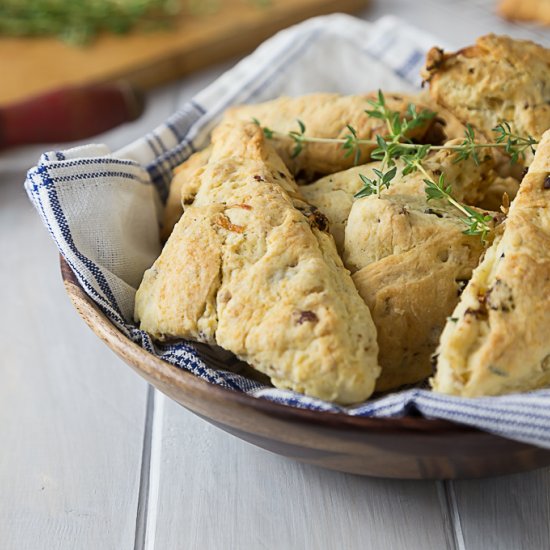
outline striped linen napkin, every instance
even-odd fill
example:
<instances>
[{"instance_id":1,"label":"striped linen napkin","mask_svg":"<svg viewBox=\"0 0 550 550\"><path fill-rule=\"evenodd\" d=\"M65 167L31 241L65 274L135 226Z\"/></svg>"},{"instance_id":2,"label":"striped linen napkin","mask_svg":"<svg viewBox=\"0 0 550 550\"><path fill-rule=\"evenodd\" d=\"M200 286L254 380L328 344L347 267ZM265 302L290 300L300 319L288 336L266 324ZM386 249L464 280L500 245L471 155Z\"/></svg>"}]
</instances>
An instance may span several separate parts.
<instances>
[{"instance_id":1,"label":"striped linen napkin","mask_svg":"<svg viewBox=\"0 0 550 550\"><path fill-rule=\"evenodd\" d=\"M159 254L158 223L161 201L165 199L173 168L206 143L210 131L228 106L239 103L266 101L282 94L295 95L318 91L353 93L378 89L414 92L420 84L419 72L426 51L436 41L391 16L372 24L345 15L337 14L312 19L277 34L194 98L162 125L143 138L114 153L99 144L43 154L36 167L30 170L25 185L30 198L55 242L86 292L120 331L151 353L212 383L257 397L301 408L344 413L356 416L394 417L417 414L466 424L510 438L550 448L550 390L488 398L468 399L446 396L417 388L394 393L356 406L344 408L293 392L269 387L231 371L208 367L196 347L188 343L156 343L132 323L134 295L144 272Z\"/></svg>"}]
</instances>

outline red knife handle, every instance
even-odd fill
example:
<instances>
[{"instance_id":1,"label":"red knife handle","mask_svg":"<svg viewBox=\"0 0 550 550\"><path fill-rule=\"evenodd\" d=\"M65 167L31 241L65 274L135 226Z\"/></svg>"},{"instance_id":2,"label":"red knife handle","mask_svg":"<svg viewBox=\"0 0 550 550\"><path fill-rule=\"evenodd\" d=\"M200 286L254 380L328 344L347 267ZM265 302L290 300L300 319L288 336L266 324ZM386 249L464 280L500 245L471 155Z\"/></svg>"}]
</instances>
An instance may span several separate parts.
<instances>
[{"instance_id":1,"label":"red knife handle","mask_svg":"<svg viewBox=\"0 0 550 550\"><path fill-rule=\"evenodd\" d=\"M79 140L99 134L123 123L134 120L142 114L145 104L143 95L126 83L115 83L115 84L80 87L64 88L0 108L0 149L26 144L67 142Z\"/></svg>"}]
</instances>

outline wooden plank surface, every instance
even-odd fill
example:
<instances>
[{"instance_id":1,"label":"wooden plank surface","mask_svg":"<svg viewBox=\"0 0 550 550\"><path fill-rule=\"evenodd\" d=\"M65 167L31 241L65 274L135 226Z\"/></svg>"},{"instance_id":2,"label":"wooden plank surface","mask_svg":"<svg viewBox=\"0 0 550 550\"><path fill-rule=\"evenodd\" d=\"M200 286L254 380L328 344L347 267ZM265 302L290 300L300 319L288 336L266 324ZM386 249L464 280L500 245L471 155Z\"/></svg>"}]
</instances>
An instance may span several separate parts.
<instances>
[{"instance_id":1,"label":"wooden plank surface","mask_svg":"<svg viewBox=\"0 0 550 550\"><path fill-rule=\"evenodd\" d=\"M164 420L153 428L162 430L162 446L153 447L153 463L162 467L155 479L160 485L152 490L151 504L156 507L156 520L150 523L150 542L146 549L184 548L231 549L260 548L295 550L309 548L319 550L340 548L348 550L361 549L402 548L423 550L448 547L443 510L439 506L437 483L372 479L329 471L297 463L252 446L218 430L157 393L155 407L164 411L156 416Z\"/></svg>"},{"instance_id":2,"label":"wooden plank surface","mask_svg":"<svg viewBox=\"0 0 550 550\"><path fill-rule=\"evenodd\" d=\"M457 532L462 539L465 547L470 550L538 550L550 548L550 468L529 473L484 480L455 481L451 485L451 489L454 493L459 520Z\"/></svg>"},{"instance_id":3,"label":"wooden plank surface","mask_svg":"<svg viewBox=\"0 0 550 550\"><path fill-rule=\"evenodd\" d=\"M313 16L337 11L355 12L366 4L366 0L271 0L268 4L247 0L223 0L211 14L194 15L184 8L179 16L172 18L173 28L151 32L136 32L121 36L110 34L102 35L91 45L84 47L71 46L54 38L0 38L0 63L4 76L0 92L0 105L8 103L62 86L94 83L125 79L142 88L148 88L174 79L192 71L237 54L246 53L278 30Z\"/></svg>"},{"instance_id":4,"label":"wooden plank surface","mask_svg":"<svg viewBox=\"0 0 550 550\"><path fill-rule=\"evenodd\" d=\"M26 168L36 162L38 151L34 148L0 155L0 281L2 303L0 322L1 347L0 374L0 544L1 550L114 549L134 548L146 411L146 384L129 369L90 332L70 303L60 280L58 255L54 245L27 198L22 185ZM174 109L173 92L160 91L151 96L151 104L143 120L98 138L116 147L136 138L166 118Z\"/></svg>"},{"instance_id":5,"label":"wooden plank surface","mask_svg":"<svg viewBox=\"0 0 550 550\"><path fill-rule=\"evenodd\" d=\"M59 280L56 251L23 193L20 173L15 181L6 181L6 173L0 182L0 232L4 235L0 247L0 285L3 290L3 314L0 318L0 331L3 340L0 393L0 495L0 546L3 550L72 549L79 540L85 540L99 548L131 548L134 533L145 410L145 384L123 368L113 354L91 335L68 301Z\"/></svg>"}]
</instances>

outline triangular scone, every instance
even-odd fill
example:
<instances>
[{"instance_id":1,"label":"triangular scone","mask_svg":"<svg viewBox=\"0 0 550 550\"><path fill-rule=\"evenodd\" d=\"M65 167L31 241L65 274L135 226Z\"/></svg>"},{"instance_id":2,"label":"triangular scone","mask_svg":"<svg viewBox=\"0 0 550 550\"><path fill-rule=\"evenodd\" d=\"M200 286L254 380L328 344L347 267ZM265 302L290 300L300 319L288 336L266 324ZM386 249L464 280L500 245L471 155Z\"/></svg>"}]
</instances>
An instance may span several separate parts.
<instances>
[{"instance_id":1,"label":"triangular scone","mask_svg":"<svg viewBox=\"0 0 550 550\"><path fill-rule=\"evenodd\" d=\"M306 135L322 138L342 138L350 133L347 124L353 127L359 139L373 139L378 134L387 135L386 121L371 117L364 112L373 108L367 101L378 98L376 93L346 96L330 93L318 93L297 97L283 97L260 104L245 105L229 108L223 120L230 121L240 120L248 122L254 118L262 125L283 134L293 131L299 131L297 119L303 122L306 128ZM341 143L306 143L299 155L293 155L294 143L291 139L278 140L273 140L273 145L285 163L293 174L303 176L310 181L315 177L343 170L354 165L354 155L345 155ZM388 108L398 112L405 117L409 103L415 104L418 112L426 108L416 97L386 92L385 99ZM408 136L420 140L433 123L433 119L425 124L418 126ZM360 163L367 162L376 145L362 145Z\"/></svg>"},{"instance_id":2,"label":"triangular scone","mask_svg":"<svg viewBox=\"0 0 550 550\"><path fill-rule=\"evenodd\" d=\"M511 207L501 236L497 237L476 269L442 335L438 350L437 371L431 383L435 391L470 397L526 391L550 385L550 131L544 134L528 172Z\"/></svg>"},{"instance_id":3,"label":"triangular scone","mask_svg":"<svg viewBox=\"0 0 550 550\"><path fill-rule=\"evenodd\" d=\"M479 237L465 235L460 212L450 205L437 201L427 202L424 196L383 195L380 199L373 196L357 200L353 206L346 230L345 257L356 287L370 309L378 332L379 360L382 372L376 383L376 391L386 391L426 379L432 373L431 356L436 348L446 320L458 302L460 292L470 277L484 249Z\"/></svg>"},{"instance_id":4,"label":"triangular scone","mask_svg":"<svg viewBox=\"0 0 550 550\"><path fill-rule=\"evenodd\" d=\"M505 120L511 124L514 131L523 136L531 135L537 140L550 125L550 50L532 42L491 34L477 38L476 44L453 53L444 53L440 48L433 48L428 53L423 76L429 83L432 97L458 117L461 121L470 123L490 138L494 137L492 130L500 121Z\"/></svg>"},{"instance_id":5,"label":"triangular scone","mask_svg":"<svg viewBox=\"0 0 550 550\"><path fill-rule=\"evenodd\" d=\"M142 322L140 327L159 339L178 337L218 344L268 375L276 386L300 391L313 396L346 404L363 401L371 395L378 375L376 332L370 313L354 286L336 251L332 237L326 231L326 219L299 197L297 186L282 162L265 140L260 129L254 124L223 125L214 132L212 155L200 178L200 188L193 205L186 209L155 264L146 272L136 297L136 318Z\"/></svg>"},{"instance_id":6,"label":"triangular scone","mask_svg":"<svg viewBox=\"0 0 550 550\"><path fill-rule=\"evenodd\" d=\"M354 201L354 196L364 185L359 175L373 179L375 177L374 169L381 169L381 162L372 162L326 176L309 185L301 186L300 191L307 201L321 210L327 217L339 252L343 253L344 234L346 223ZM452 182L454 198L469 204L474 204L482 199L496 175L493 170L493 160L491 156L483 156L483 160L478 164L472 159L457 161L456 153L449 150L438 150L429 154L423 163L426 170L435 179L443 172L447 181ZM384 196L396 194L425 196L425 175L419 172L402 175L404 165L401 160L396 160L397 173L389 189L383 191ZM446 145L457 145L463 140L451 140Z\"/></svg>"}]
</instances>

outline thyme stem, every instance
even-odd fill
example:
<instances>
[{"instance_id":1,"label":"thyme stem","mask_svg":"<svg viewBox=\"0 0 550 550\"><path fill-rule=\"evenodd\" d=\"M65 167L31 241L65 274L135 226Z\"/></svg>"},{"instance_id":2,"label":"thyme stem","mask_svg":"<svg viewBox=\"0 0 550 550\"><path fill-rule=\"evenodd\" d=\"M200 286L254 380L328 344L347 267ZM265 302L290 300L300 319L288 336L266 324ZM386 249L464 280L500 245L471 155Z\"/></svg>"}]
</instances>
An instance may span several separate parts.
<instances>
[{"instance_id":1,"label":"thyme stem","mask_svg":"<svg viewBox=\"0 0 550 550\"><path fill-rule=\"evenodd\" d=\"M303 135L301 141L309 143L320 143L345 144L347 140L344 138L327 138ZM429 145L429 151L446 150L456 151L458 152L463 150L462 145ZM473 145L476 149L491 148L495 148L506 149L506 143L477 143ZM420 144L398 142L392 139L389 143L398 143L400 148L407 149L413 151L420 149L424 145ZM290 136L272 129L264 128L270 134L272 139L285 140L292 140ZM377 140L361 139L357 139L356 143L360 145L368 145L377 146ZM537 141L535 145L539 143Z\"/></svg>"},{"instance_id":2,"label":"thyme stem","mask_svg":"<svg viewBox=\"0 0 550 550\"><path fill-rule=\"evenodd\" d=\"M463 205L454 199L451 194L446 192L441 188L442 195L444 194L447 201L464 214L464 215L469 216L468 212ZM419 161L416 165L419 171L423 174L426 179L432 181L436 186L437 184L433 180L433 179L425 169Z\"/></svg>"}]
</instances>

